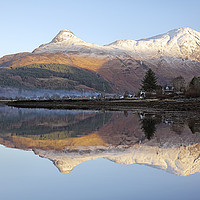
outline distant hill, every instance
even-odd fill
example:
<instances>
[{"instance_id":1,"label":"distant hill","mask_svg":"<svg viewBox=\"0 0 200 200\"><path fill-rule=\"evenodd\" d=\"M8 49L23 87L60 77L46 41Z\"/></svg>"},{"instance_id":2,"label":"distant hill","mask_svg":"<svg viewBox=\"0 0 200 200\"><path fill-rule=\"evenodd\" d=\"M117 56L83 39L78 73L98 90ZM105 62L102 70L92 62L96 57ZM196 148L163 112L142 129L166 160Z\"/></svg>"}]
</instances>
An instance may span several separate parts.
<instances>
[{"instance_id":1,"label":"distant hill","mask_svg":"<svg viewBox=\"0 0 200 200\"><path fill-rule=\"evenodd\" d=\"M82 69L75 67L62 64L32 64L27 66L11 68L10 69L6 68L0 68L0 83L1 87L10 87L15 86L16 88L31 89L41 88L42 89L54 89L77 90L91 90L101 91L112 92L112 89L109 83L97 73L88 70Z\"/></svg>"}]
</instances>

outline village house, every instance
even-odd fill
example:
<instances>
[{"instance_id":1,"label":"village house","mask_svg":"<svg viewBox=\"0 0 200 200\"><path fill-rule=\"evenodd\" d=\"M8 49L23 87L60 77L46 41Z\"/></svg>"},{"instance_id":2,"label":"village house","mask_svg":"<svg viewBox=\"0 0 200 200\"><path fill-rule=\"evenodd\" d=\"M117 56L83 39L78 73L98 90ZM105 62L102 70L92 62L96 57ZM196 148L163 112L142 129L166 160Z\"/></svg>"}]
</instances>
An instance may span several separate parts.
<instances>
[{"instance_id":1,"label":"village house","mask_svg":"<svg viewBox=\"0 0 200 200\"><path fill-rule=\"evenodd\" d=\"M164 86L162 89L162 93L166 95L174 94L174 87L172 86Z\"/></svg>"}]
</instances>

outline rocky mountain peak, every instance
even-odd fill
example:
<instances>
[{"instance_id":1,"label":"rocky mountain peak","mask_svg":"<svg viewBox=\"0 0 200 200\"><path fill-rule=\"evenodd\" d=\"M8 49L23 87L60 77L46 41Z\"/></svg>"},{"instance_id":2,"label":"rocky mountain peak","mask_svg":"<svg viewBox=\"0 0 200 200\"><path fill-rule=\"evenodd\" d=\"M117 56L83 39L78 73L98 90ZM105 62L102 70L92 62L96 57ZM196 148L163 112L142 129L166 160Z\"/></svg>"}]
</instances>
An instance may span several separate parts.
<instances>
[{"instance_id":1,"label":"rocky mountain peak","mask_svg":"<svg viewBox=\"0 0 200 200\"><path fill-rule=\"evenodd\" d=\"M57 36L53 38L52 43L62 42L65 41L75 38L77 38L72 31L65 29L63 30L62 30L56 35Z\"/></svg>"}]
</instances>

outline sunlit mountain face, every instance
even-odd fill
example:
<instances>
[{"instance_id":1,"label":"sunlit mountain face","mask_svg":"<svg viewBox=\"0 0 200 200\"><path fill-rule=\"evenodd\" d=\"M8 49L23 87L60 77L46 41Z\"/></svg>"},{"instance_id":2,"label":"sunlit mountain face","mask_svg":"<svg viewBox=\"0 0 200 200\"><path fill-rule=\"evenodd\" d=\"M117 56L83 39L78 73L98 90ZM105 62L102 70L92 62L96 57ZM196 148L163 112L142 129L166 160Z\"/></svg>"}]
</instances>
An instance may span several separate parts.
<instances>
[{"instance_id":1,"label":"sunlit mountain face","mask_svg":"<svg viewBox=\"0 0 200 200\"><path fill-rule=\"evenodd\" d=\"M166 171L177 175L184 176L195 173L200 171L200 116L194 113L174 112L158 112L137 110L133 112L116 112L78 111L34 109L19 109L7 107L0 107L0 142L3 146L25 150L33 150L35 154L51 160L60 172L67 173L81 163L88 160L93 160L102 157L114 162L122 164L136 164L146 165Z\"/></svg>"}]
</instances>

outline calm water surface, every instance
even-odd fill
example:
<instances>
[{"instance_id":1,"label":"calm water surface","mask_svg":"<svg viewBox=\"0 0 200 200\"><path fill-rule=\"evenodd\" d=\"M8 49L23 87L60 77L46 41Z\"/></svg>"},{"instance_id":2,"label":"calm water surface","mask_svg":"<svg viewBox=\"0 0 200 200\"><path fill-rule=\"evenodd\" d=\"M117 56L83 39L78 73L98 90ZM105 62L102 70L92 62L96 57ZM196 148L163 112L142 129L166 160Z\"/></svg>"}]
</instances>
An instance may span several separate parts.
<instances>
[{"instance_id":1,"label":"calm water surface","mask_svg":"<svg viewBox=\"0 0 200 200\"><path fill-rule=\"evenodd\" d=\"M5 107L0 107L0 154L1 160L0 169L0 192L2 200L25 199L23 200L42 199L76 199L84 199L88 200L101 199L199 199L200 171L200 116L194 113L162 112L144 111L138 110L134 112L108 112L86 111L65 111L30 109L20 109Z\"/></svg>"}]
</instances>

